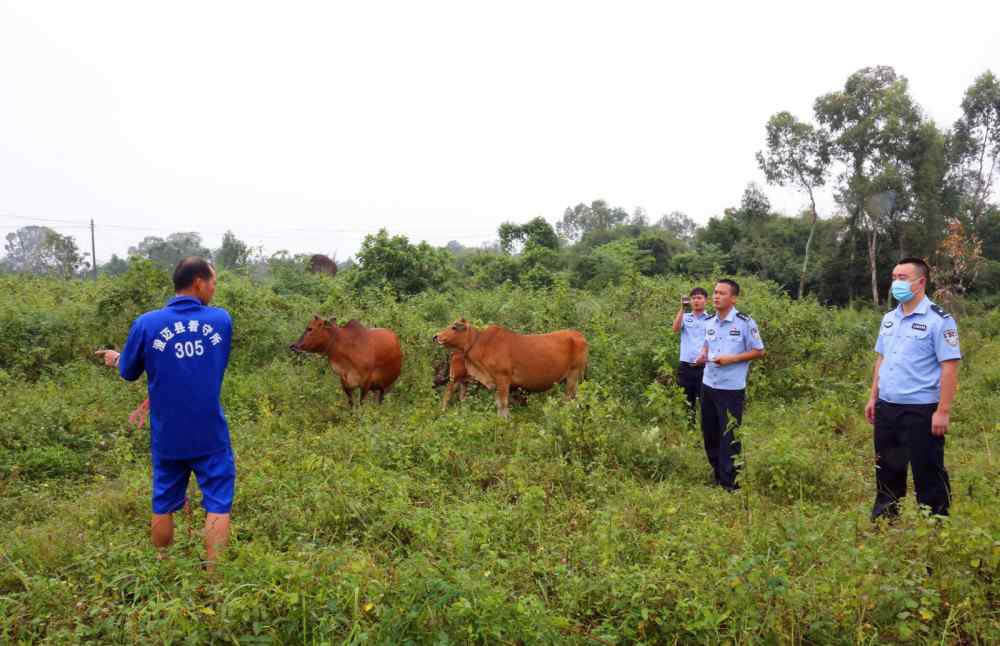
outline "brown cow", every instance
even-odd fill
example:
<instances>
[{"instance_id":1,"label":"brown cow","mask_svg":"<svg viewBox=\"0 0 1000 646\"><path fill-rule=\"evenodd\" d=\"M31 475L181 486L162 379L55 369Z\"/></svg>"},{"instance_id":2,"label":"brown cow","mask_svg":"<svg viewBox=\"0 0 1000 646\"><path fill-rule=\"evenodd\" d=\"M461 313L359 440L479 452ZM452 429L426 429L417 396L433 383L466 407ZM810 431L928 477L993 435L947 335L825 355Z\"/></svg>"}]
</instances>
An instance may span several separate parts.
<instances>
[{"instance_id":1,"label":"brown cow","mask_svg":"<svg viewBox=\"0 0 1000 646\"><path fill-rule=\"evenodd\" d=\"M509 394L512 386L518 386L528 391L538 392L547 390L557 383L566 382L565 399L575 398L578 383L585 371L588 359L588 344L580 331L564 330L540 335L521 335L494 324L479 331L462 318L433 337L435 342L463 353L469 374L488 388L497 390L495 396L498 413L504 417L509 417Z\"/></svg>"},{"instance_id":2,"label":"brown cow","mask_svg":"<svg viewBox=\"0 0 1000 646\"><path fill-rule=\"evenodd\" d=\"M403 356L398 338L391 330L380 328L367 328L355 319L341 326L337 325L335 319L325 320L315 315L298 341L290 346L295 352L309 352L326 355L332 368L340 377L341 384L350 404L354 405L353 391L360 387L361 393L358 404L364 400L369 391L377 391L379 404L400 374Z\"/></svg>"},{"instance_id":3,"label":"brown cow","mask_svg":"<svg viewBox=\"0 0 1000 646\"><path fill-rule=\"evenodd\" d=\"M442 410L446 410L456 384L459 388L459 401L465 401L471 380L473 386L482 386L472 379L467 369L463 353L455 350L445 359L434 364L435 374L433 383L435 388L447 385L442 402ZM518 386L512 385L510 389L510 399L512 403L519 405L527 405L527 396Z\"/></svg>"}]
</instances>

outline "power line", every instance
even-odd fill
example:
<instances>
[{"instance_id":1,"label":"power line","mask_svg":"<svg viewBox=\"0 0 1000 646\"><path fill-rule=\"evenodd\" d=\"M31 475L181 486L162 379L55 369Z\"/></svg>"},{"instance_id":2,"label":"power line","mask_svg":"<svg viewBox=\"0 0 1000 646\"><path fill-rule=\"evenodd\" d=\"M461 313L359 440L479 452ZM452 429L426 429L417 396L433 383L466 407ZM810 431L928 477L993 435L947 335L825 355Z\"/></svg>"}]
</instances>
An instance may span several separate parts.
<instances>
[{"instance_id":1,"label":"power line","mask_svg":"<svg viewBox=\"0 0 1000 646\"><path fill-rule=\"evenodd\" d=\"M254 232L245 237L250 238L278 238L288 234L303 233L338 235L367 235L372 233L372 229L348 228L340 229L296 227L285 227ZM181 227L154 227L123 224L94 224L95 230L132 231L141 231L166 234L186 232L221 236L234 231L230 229L223 231ZM495 238L495 233L472 233L454 234L445 230L403 227L403 232L411 232L416 236L424 236L438 239L459 240L482 240ZM0 217L9 218L35 223L59 223L61 229L88 230L91 226L89 222L78 220L62 220L51 218L32 218L0 213ZM9 226L3 228L12 230L20 228Z\"/></svg>"},{"instance_id":2,"label":"power line","mask_svg":"<svg viewBox=\"0 0 1000 646\"><path fill-rule=\"evenodd\" d=\"M237 233L230 229L225 232L184 229L177 227L157 227L116 224L97 225L94 220L87 221L14 215L10 213L0 213L0 217L25 223L53 225L45 227L54 230L58 229L66 235L72 235L85 244L85 237L88 229L91 237L91 262L95 270L97 266L95 233L102 231L106 233L130 231L160 234L166 236L187 231L201 235L223 236L227 233ZM372 229L348 228L328 228L289 227L255 232L240 237L250 242L267 240L279 247L292 241L287 239L291 236L299 237L303 234L315 236L320 235L358 237L372 234ZM457 234L437 229L419 229L412 233L408 227L402 231L403 235L436 244L453 241L468 243L488 243L495 239L495 234ZM4 225L0 221L0 231L15 232L28 225Z\"/></svg>"},{"instance_id":3,"label":"power line","mask_svg":"<svg viewBox=\"0 0 1000 646\"><path fill-rule=\"evenodd\" d=\"M289 233L314 233L338 235L366 235L372 233L372 229L352 228L284 227L255 233L246 237L276 237ZM222 231L180 227L156 227L114 224L95 224L96 229L139 231L162 233L192 232L211 235L223 235L233 230ZM403 231L415 231L415 235L423 235L440 239L458 240L485 239L494 237L495 233L465 233L457 235L441 229L403 227ZM0 214L1 217L33 222L63 223L63 228L82 229L91 229L88 221L29 217Z\"/></svg>"}]
</instances>

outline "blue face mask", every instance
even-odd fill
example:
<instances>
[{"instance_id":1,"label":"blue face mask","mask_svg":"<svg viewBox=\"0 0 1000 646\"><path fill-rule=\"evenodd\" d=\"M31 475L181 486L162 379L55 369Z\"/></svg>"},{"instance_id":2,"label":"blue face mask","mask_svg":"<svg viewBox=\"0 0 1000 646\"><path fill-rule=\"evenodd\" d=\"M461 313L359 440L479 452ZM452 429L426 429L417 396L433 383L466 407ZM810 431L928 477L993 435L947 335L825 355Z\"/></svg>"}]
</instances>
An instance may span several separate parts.
<instances>
[{"instance_id":1,"label":"blue face mask","mask_svg":"<svg viewBox=\"0 0 1000 646\"><path fill-rule=\"evenodd\" d=\"M899 303L906 303L914 298L914 294L911 288L909 281L903 280L894 280L891 286L891 294Z\"/></svg>"}]
</instances>

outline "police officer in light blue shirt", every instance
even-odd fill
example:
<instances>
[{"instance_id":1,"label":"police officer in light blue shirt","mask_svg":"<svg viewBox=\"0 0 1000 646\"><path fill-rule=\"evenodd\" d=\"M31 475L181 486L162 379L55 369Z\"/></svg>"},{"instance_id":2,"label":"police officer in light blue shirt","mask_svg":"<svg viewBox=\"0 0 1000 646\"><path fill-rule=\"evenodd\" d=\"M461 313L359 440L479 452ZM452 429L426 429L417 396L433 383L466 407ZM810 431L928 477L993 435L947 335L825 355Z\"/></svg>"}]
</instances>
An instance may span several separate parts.
<instances>
[{"instance_id":1,"label":"police officer in light blue shirt","mask_svg":"<svg viewBox=\"0 0 1000 646\"><path fill-rule=\"evenodd\" d=\"M713 469L716 483L730 491L738 488L735 458L742 450L735 431L741 423L745 400L745 390L750 361L764 357L764 345L756 322L748 315L736 310L735 304L740 291L739 285L731 279L722 279L715 286L713 296L716 314L707 321L701 359L707 361L704 372L701 397L702 431L706 454Z\"/></svg>"},{"instance_id":2,"label":"police officer in light blue shirt","mask_svg":"<svg viewBox=\"0 0 1000 646\"><path fill-rule=\"evenodd\" d=\"M705 362L700 356L704 345L706 321L712 317L705 310L708 295L705 289L696 286L688 296L682 299L681 306L674 319L672 329L675 334L680 334L680 353L677 374L677 384L684 390L690 413L690 424L695 426L697 405L700 396ZM685 310L690 305L690 311Z\"/></svg>"},{"instance_id":3,"label":"police officer in light blue shirt","mask_svg":"<svg viewBox=\"0 0 1000 646\"><path fill-rule=\"evenodd\" d=\"M899 514L899 500L906 495L908 462L912 467L918 504L927 506L933 514L948 515L950 494L949 476L944 466L944 436L949 426L951 406L957 387L959 361L961 357L956 320L925 296L930 270L921 258L905 258L893 270L892 294L900 305L883 316L875 349L878 354L874 365L871 396L865 410L866 418L874 427L877 492L871 518L894 517Z\"/></svg>"}]
</instances>

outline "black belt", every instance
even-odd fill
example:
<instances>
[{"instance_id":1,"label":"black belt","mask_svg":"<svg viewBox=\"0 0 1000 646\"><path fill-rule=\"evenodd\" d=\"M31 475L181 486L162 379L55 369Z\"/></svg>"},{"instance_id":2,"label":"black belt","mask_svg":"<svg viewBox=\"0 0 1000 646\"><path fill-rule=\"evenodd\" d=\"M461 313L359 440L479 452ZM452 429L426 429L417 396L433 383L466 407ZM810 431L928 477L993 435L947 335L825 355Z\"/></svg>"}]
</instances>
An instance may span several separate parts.
<instances>
[{"instance_id":1,"label":"black belt","mask_svg":"<svg viewBox=\"0 0 1000 646\"><path fill-rule=\"evenodd\" d=\"M695 368L703 368L704 366L703 364L693 363L683 361L679 361L680 365L683 366Z\"/></svg>"}]
</instances>

